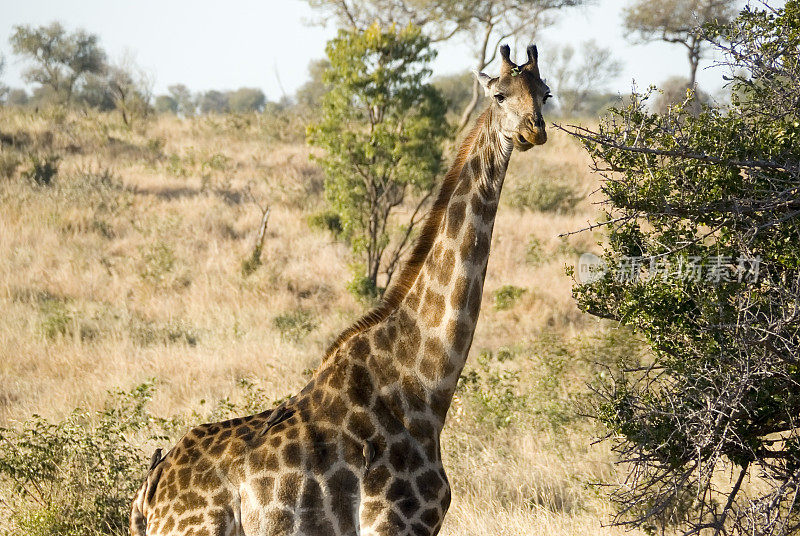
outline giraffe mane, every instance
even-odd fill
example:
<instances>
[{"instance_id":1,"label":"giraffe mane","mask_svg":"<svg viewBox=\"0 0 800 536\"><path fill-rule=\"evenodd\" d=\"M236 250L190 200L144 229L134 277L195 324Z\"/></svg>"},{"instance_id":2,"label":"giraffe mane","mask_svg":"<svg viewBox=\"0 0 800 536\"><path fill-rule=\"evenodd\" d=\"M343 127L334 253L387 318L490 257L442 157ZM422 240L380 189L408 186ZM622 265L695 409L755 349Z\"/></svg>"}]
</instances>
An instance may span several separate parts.
<instances>
[{"instance_id":1,"label":"giraffe mane","mask_svg":"<svg viewBox=\"0 0 800 536\"><path fill-rule=\"evenodd\" d=\"M322 362L327 360L348 340L355 335L364 331L386 319L398 307L409 291L417 278L431 249L456 185L479 132L486 121L490 107L478 118L474 127L461 144L453 163L444 178L436 198L426 218L419 236L415 242L411 252L396 279L385 292L380 303L365 314L341 333L328 348Z\"/></svg>"}]
</instances>

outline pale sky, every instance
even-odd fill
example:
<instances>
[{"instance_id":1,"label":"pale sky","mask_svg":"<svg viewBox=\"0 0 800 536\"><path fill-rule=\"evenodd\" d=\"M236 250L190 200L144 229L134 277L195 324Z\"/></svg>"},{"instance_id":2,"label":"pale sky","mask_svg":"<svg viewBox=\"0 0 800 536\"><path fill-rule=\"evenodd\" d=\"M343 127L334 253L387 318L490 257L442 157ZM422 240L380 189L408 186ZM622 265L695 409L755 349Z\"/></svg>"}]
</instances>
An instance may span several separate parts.
<instances>
[{"instance_id":1,"label":"pale sky","mask_svg":"<svg viewBox=\"0 0 800 536\"><path fill-rule=\"evenodd\" d=\"M7 68L2 82L13 87L24 86L21 75L26 63L12 54L8 39L15 24L42 25L58 19L70 30L81 28L99 35L101 44L113 61L128 51L155 79L155 93L164 93L169 85L183 83L193 90L230 89L246 86L262 88L270 100L278 100L284 91L290 95L306 80L309 60L324 57L325 42L336 33L332 26L324 28L308 24L308 20L320 17L303 0L229 0L225 2L205 0L0 0L0 51L6 56ZM607 89L627 93L634 78L640 89L674 75L688 76L688 65L683 46L666 44L632 45L623 38L620 25L621 9L628 0L597 0L595 6L562 11L555 25L545 29L537 37L543 76L547 77L547 51L556 45L594 39L603 46L610 47L624 64L623 72ZM472 67L471 47L464 41L455 40L443 46L433 67L435 75L460 71ZM698 80L701 87L713 91L721 87L720 69L705 69L711 62L707 60L701 64Z\"/></svg>"}]
</instances>

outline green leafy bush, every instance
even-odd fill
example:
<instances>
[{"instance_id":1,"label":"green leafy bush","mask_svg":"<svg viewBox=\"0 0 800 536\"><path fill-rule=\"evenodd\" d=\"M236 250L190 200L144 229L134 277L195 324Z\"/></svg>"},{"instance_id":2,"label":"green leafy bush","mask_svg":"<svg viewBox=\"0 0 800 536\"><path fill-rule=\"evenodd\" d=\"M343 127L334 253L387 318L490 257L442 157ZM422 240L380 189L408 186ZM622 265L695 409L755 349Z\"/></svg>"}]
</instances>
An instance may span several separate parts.
<instances>
[{"instance_id":1,"label":"green leafy bush","mask_svg":"<svg viewBox=\"0 0 800 536\"><path fill-rule=\"evenodd\" d=\"M513 285L504 285L493 292L494 304L494 308L497 310L506 310L512 308L520 297L527 292L527 289Z\"/></svg>"},{"instance_id":2,"label":"green leafy bush","mask_svg":"<svg viewBox=\"0 0 800 536\"><path fill-rule=\"evenodd\" d=\"M505 427L511 424L526 411L528 404L527 396L520 390L520 375L518 371L506 370L501 364L513 358L515 353L507 349L501 349L495 354L490 351L482 351L477 358L477 367L471 368L460 376L457 391L460 396L469 400L477 406L477 410L474 414L478 422L499 428Z\"/></svg>"},{"instance_id":3,"label":"green leafy bush","mask_svg":"<svg viewBox=\"0 0 800 536\"><path fill-rule=\"evenodd\" d=\"M21 162L21 160L18 154L9 150L0 151L0 178L12 178Z\"/></svg>"},{"instance_id":4,"label":"green leafy bush","mask_svg":"<svg viewBox=\"0 0 800 536\"><path fill-rule=\"evenodd\" d=\"M130 336L135 345L141 346L183 344L190 346L195 346L199 343L200 336L197 330L187 322L174 320L166 323L160 323L147 320L133 319L129 327Z\"/></svg>"},{"instance_id":5,"label":"green leafy bush","mask_svg":"<svg viewBox=\"0 0 800 536\"><path fill-rule=\"evenodd\" d=\"M61 422L53 423L35 415L15 428L0 428L0 509L7 517L10 527L9 534L90 536L127 534L130 502L147 469L147 456L131 442L132 435L164 440L168 422L154 418L144 408L152 395L153 383L145 383L125 392L113 392L103 410L95 412L77 409Z\"/></svg>"},{"instance_id":6,"label":"green leafy bush","mask_svg":"<svg viewBox=\"0 0 800 536\"><path fill-rule=\"evenodd\" d=\"M96 338L100 334L97 326L90 319L85 317L80 311L72 308L66 300L46 298L39 301L39 321L38 325L39 331L46 339L53 340L63 337L76 338L82 341L88 341Z\"/></svg>"},{"instance_id":7,"label":"green leafy bush","mask_svg":"<svg viewBox=\"0 0 800 536\"><path fill-rule=\"evenodd\" d=\"M314 321L312 315L307 311L299 309L294 311L288 312L275 317L273 320L273 326L280 332L282 337L288 340L296 342L302 339L318 326Z\"/></svg>"},{"instance_id":8,"label":"green leafy bush","mask_svg":"<svg viewBox=\"0 0 800 536\"><path fill-rule=\"evenodd\" d=\"M241 271L242 277L248 277L258 269L262 264L261 257L262 249L262 245L258 244L253 250L249 256L242 260L241 267Z\"/></svg>"},{"instance_id":9,"label":"green leafy bush","mask_svg":"<svg viewBox=\"0 0 800 536\"><path fill-rule=\"evenodd\" d=\"M376 302L382 291L374 282L372 279L358 272L356 272L347 286L347 290L360 301L365 304L370 305Z\"/></svg>"},{"instance_id":10,"label":"green leafy bush","mask_svg":"<svg viewBox=\"0 0 800 536\"><path fill-rule=\"evenodd\" d=\"M529 242L525 254L525 261L529 264L536 266L540 265L547 259L547 255L541 241L535 237L532 237Z\"/></svg>"},{"instance_id":11,"label":"green leafy bush","mask_svg":"<svg viewBox=\"0 0 800 536\"><path fill-rule=\"evenodd\" d=\"M343 228L341 218L337 212L330 210L323 211L313 214L308 217L308 223L310 227L329 231L337 237L343 232Z\"/></svg>"},{"instance_id":12,"label":"green leafy bush","mask_svg":"<svg viewBox=\"0 0 800 536\"><path fill-rule=\"evenodd\" d=\"M201 171L214 170L223 172L229 169L231 160L231 158L221 153L214 153L201 162Z\"/></svg>"},{"instance_id":13,"label":"green leafy bush","mask_svg":"<svg viewBox=\"0 0 800 536\"><path fill-rule=\"evenodd\" d=\"M174 269L176 262L176 258L172 248L166 243L160 241L154 243L143 252L143 268L141 271L142 278L161 284L165 282L167 275Z\"/></svg>"},{"instance_id":14,"label":"green leafy bush","mask_svg":"<svg viewBox=\"0 0 800 536\"><path fill-rule=\"evenodd\" d=\"M61 159L55 155L46 155L42 157L32 153L29 155L30 167L22 172L22 176L32 181L39 186L47 186L51 185L54 178L58 172L58 161Z\"/></svg>"},{"instance_id":15,"label":"green leafy bush","mask_svg":"<svg viewBox=\"0 0 800 536\"><path fill-rule=\"evenodd\" d=\"M508 200L509 204L517 208L543 212L567 213L572 211L581 197L569 185L551 178L535 177L519 185L509 191Z\"/></svg>"}]
</instances>

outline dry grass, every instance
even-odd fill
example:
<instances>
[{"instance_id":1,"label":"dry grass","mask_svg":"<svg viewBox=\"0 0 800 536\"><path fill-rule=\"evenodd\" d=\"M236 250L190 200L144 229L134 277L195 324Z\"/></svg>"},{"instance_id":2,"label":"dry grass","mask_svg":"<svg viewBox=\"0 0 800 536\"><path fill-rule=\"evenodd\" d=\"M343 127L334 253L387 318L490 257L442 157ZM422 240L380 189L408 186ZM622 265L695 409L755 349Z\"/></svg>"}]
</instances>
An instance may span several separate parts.
<instances>
[{"instance_id":1,"label":"dry grass","mask_svg":"<svg viewBox=\"0 0 800 536\"><path fill-rule=\"evenodd\" d=\"M109 389L126 388L153 377L159 386L151 408L163 417L200 409L203 401L237 396L236 381L249 377L275 399L298 390L318 363L326 345L364 307L346 291L351 260L348 249L326 232L309 228L307 216L322 209L322 176L303 144L280 144L258 120L159 118L143 132L127 132L115 117L46 111L35 116L0 108L3 162L20 160L8 178L0 176L0 391L0 425L36 414L58 419L77 406L98 407ZM582 199L567 212L540 212L505 203L498 215L480 322L473 346L473 361L481 351L515 347L514 359L493 367L515 371L518 380L510 389L526 403L501 427L476 421L480 409L468 396L456 401L444 444L455 497L443 534L613 534L600 524L608 520L608 505L587 482L614 479L609 453L590 445L592 429L573 415L560 425L546 421L555 403L561 410L582 393L592 371L585 341L602 340L608 328L578 312L564 268L599 239L589 233L563 240L557 234L580 227L595 215L586 195L596 187L582 149L557 131L546 146L514 156L505 187L513 191L532 177L557 180ZM273 207L261 264L249 277L242 274L242 262L250 253L261 213L257 203ZM28 154L59 155L59 171L53 186L37 186L22 176L31 165ZM509 283L527 290L506 311L493 308L492 292ZM300 314L309 324L289 337L276 316Z\"/></svg>"}]
</instances>

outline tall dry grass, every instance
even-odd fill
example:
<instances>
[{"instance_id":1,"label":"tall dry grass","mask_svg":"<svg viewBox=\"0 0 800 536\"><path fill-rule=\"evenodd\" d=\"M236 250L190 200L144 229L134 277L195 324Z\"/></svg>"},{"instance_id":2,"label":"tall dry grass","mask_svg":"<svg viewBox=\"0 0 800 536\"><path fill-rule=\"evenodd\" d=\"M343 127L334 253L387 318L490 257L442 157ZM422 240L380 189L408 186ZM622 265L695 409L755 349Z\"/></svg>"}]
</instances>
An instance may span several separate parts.
<instances>
[{"instance_id":1,"label":"tall dry grass","mask_svg":"<svg viewBox=\"0 0 800 536\"><path fill-rule=\"evenodd\" d=\"M143 131L127 131L114 116L49 110L36 114L0 107L0 165L0 273L0 424L6 427L35 413L56 420L75 407L100 408L107 390L127 388L152 378L158 388L149 408L163 417L203 410L207 401L240 397L236 382L249 378L274 400L298 390L318 363L326 344L362 311L363 305L346 291L352 260L348 248L327 232L309 226L309 216L323 210L321 170L309 160L310 149L299 143L282 143L269 126L251 118L158 118ZM597 186L581 147L556 131L545 146L513 157L505 187L508 194L498 215L481 316L467 373L475 371L475 383L459 392L444 439L445 455L455 498L443 534L613 534L601 525L608 520L609 506L591 483L615 479L611 457L603 448L590 446L594 430L573 411L594 371L592 363L635 348L608 343L612 328L584 315L575 307L564 267L594 248L599 236L589 233L562 239L557 234L581 227L597 215L587 196ZM263 206L272 208L260 268L245 276L241 262L250 255ZM49 187L28 179L35 155L58 155L58 173ZM542 183L558 185L569 199L541 210ZM507 308L495 308L493 294L508 284L524 290Z\"/></svg>"}]
</instances>

